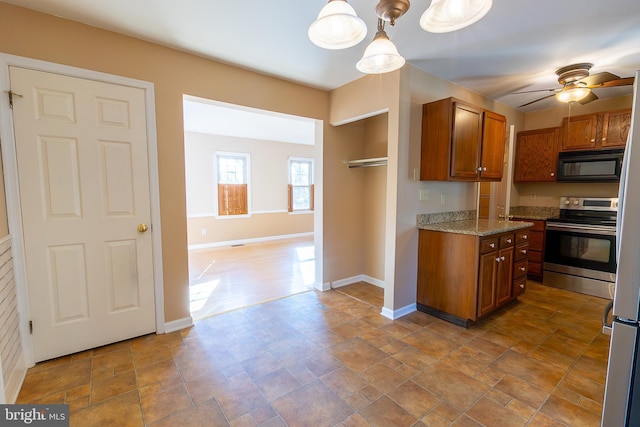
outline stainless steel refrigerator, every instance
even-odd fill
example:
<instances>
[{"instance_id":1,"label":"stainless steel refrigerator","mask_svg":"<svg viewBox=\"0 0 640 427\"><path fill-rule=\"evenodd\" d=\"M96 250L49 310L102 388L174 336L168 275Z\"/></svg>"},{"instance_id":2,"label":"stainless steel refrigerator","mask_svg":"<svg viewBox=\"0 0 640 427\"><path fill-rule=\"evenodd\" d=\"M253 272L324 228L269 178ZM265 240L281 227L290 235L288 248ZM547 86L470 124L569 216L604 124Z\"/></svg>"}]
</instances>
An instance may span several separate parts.
<instances>
[{"instance_id":1,"label":"stainless steel refrigerator","mask_svg":"<svg viewBox=\"0 0 640 427\"><path fill-rule=\"evenodd\" d=\"M616 277L610 350L602 420L602 427L623 427L640 426L640 96L640 71L635 74L631 125L623 162L620 184L616 242L618 259Z\"/></svg>"}]
</instances>

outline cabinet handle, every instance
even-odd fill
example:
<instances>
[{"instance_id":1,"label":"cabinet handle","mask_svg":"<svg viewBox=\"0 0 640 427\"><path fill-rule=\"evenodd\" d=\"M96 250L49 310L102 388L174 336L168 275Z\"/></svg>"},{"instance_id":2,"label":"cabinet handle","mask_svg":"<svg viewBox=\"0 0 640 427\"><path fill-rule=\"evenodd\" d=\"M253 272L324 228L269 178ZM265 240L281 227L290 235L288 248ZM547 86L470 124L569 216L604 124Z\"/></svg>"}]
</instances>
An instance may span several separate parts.
<instances>
[{"instance_id":1,"label":"cabinet handle","mask_svg":"<svg viewBox=\"0 0 640 427\"><path fill-rule=\"evenodd\" d=\"M500 257L501 261L505 261L505 256L502 256Z\"/></svg>"},{"instance_id":2,"label":"cabinet handle","mask_svg":"<svg viewBox=\"0 0 640 427\"><path fill-rule=\"evenodd\" d=\"M526 271L526 268L524 267L520 267L520 269L522 272Z\"/></svg>"},{"instance_id":3,"label":"cabinet handle","mask_svg":"<svg viewBox=\"0 0 640 427\"><path fill-rule=\"evenodd\" d=\"M524 289L525 287L525 285L523 284L518 285L520 286L520 288Z\"/></svg>"},{"instance_id":4,"label":"cabinet handle","mask_svg":"<svg viewBox=\"0 0 640 427\"><path fill-rule=\"evenodd\" d=\"M604 142L608 139L606 137L604 138L602 138L602 142Z\"/></svg>"},{"instance_id":5,"label":"cabinet handle","mask_svg":"<svg viewBox=\"0 0 640 427\"><path fill-rule=\"evenodd\" d=\"M483 171L487 171L487 167L483 167L482 169Z\"/></svg>"},{"instance_id":6,"label":"cabinet handle","mask_svg":"<svg viewBox=\"0 0 640 427\"><path fill-rule=\"evenodd\" d=\"M591 139L591 142L595 142L595 139Z\"/></svg>"},{"instance_id":7,"label":"cabinet handle","mask_svg":"<svg viewBox=\"0 0 640 427\"><path fill-rule=\"evenodd\" d=\"M482 167L477 167L477 171L480 172L482 171Z\"/></svg>"},{"instance_id":8,"label":"cabinet handle","mask_svg":"<svg viewBox=\"0 0 640 427\"><path fill-rule=\"evenodd\" d=\"M508 238L510 239L507 239L507 243L512 243L512 239Z\"/></svg>"},{"instance_id":9,"label":"cabinet handle","mask_svg":"<svg viewBox=\"0 0 640 427\"><path fill-rule=\"evenodd\" d=\"M496 262L500 262L500 257L497 257L496 260Z\"/></svg>"},{"instance_id":10,"label":"cabinet handle","mask_svg":"<svg viewBox=\"0 0 640 427\"><path fill-rule=\"evenodd\" d=\"M554 177L556 175L554 174L556 173L552 172L551 171L550 176Z\"/></svg>"},{"instance_id":11,"label":"cabinet handle","mask_svg":"<svg viewBox=\"0 0 640 427\"><path fill-rule=\"evenodd\" d=\"M526 234L522 236L524 240L527 240L528 238L528 234L527 236Z\"/></svg>"},{"instance_id":12,"label":"cabinet handle","mask_svg":"<svg viewBox=\"0 0 640 427\"><path fill-rule=\"evenodd\" d=\"M521 250L521 253L526 255L527 251L528 250L525 249Z\"/></svg>"},{"instance_id":13,"label":"cabinet handle","mask_svg":"<svg viewBox=\"0 0 640 427\"><path fill-rule=\"evenodd\" d=\"M495 248L495 243L490 243L489 245L492 249Z\"/></svg>"}]
</instances>

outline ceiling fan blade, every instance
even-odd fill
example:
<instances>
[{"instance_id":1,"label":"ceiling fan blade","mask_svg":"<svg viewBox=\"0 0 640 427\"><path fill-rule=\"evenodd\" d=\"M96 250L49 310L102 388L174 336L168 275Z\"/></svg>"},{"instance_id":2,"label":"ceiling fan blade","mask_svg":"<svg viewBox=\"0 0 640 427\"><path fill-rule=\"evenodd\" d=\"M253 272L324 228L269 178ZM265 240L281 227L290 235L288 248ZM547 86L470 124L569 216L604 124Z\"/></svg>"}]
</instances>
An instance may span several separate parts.
<instances>
[{"instance_id":1,"label":"ceiling fan blade","mask_svg":"<svg viewBox=\"0 0 640 427\"><path fill-rule=\"evenodd\" d=\"M598 99L597 95L592 91L586 97L578 101L580 104L584 105Z\"/></svg>"},{"instance_id":2,"label":"ceiling fan blade","mask_svg":"<svg viewBox=\"0 0 640 427\"><path fill-rule=\"evenodd\" d=\"M519 108L527 106L539 101L550 98L555 96L555 94L552 94L532 101L519 106L517 107Z\"/></svg>"},{"instance_id":3,"label":"ceiling fan blade","mask_svg":"<svg viewBox=\"0 0 640 427\"><path fill-rule=\"evenodd\" d=\"M597 73L583 78L577 81L585 84L588 86L596 86L604 83L610 81L620 79L620 77L611 73L607 72L600 72L602 73Z\"/></svg>"},{"instance_id":4,"label":"ceiling fan blade","mask_svg":"<svg viewBox=\"0 0 640 427\"><path fill-rule=\"evenodd\" d=\"M628 77L624 78L619 78L617 79L604 82L598 85L592 86L588 86L591 88L597 88L616 87L620 86L633 85L634 81L634 77Z\"/></svg>"},{"instance_id":5,"label":"ceiling fan blade","mask_svg":"<svg viewBox=\"0 0 640 427\"><path fill-rule=\"evenodd\" d=\"M554 89L547 89L531 90L527 91L511 92L511 94L524 94L528 93L545 92L556 92L561 90L561 88L558 88Z\"/></svg>"}]
</instances>

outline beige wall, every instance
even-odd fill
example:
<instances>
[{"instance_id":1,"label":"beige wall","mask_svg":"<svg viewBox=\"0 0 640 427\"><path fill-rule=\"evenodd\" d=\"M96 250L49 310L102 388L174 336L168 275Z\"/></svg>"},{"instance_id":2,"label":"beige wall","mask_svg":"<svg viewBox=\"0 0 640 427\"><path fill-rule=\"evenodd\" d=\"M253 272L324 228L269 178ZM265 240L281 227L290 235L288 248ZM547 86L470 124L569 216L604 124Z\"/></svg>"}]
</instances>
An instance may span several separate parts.
<instances>
[{"instance_id":1,"label":"beige wall","mask_svg":"<svg viewBox=\"0 0 640 427\"><path fill-rule=\"evenodd\" d=\"M364 175L363 184L363 191L362 216L364 229L362 242L363 256L363 274L381 281L384 281L385 239L385 223L387 166L354 169L353 172L360 172ZM363 150L363 158L387 157L388 121L388 114L381 114L364 120L365 128Z\"/></svg>"},{"instance_id":2,"label":"beige wall","mask_svg":"<svg viewBox=\"0 0 640 427\"><path fill-rule=\"evenodd\" d=\"M509 107L483 97L462 87L428 74L408 65L400 71L383 75L367 76L331 92L331 123L343 123L375 115L382 111L388 111L388 155L385 222L385 309L393 311L400 310L416 302L417 242L416 214L467 209L475 209L476 187L475 183L433 182L421 182L414 179L414 171L420 168L420 149L422 114L422 103L453 96L505 115L509 125L513 124L520 128L524 127L524 115ZM430 200L419 201L419 189L429 189ZM446 203L441 205L440 194L445 194Z\"/></svg>"},{"instance_id":3,"label":"beige wall","mask_svg":"<svg viewBox=\"0 0 640 427\"><path fill-rule=\"evenodd\" d=\"M558 207L562 196L593 197L618 197L618 183L528 183L526 184L515 184L516 193L512 200L511 205L532 206L541 206ZM536 129L561 126L563 117L594 113L602 111L631 108L632 102L632 95L624 96L593 101L585 105L576 104L570 106L565 104L556 108L527 113L525 117L525 130Z\"/></svg>"},{"instance_id":4,"label":"beige wall","mask_svg":"<svg viewBox=\"0 0 640 427\"><path fill-rule=\"evenodd\" d=\"M286 235L313 232L313 213L301 213L289 214L287 191L289 157L314 159L316 146L192 132L185 132L186 189L189 245L197 245ZM249 192L250 216L238 218L229 217L217 218L217 201L215 157L217 152L227 152L249 154Z\"/></svg>"},{"instance_id":5,"label":"beige wall","mask_svg":"<svg viewBox=\"0 0 640 427\"><path fill-rule=\"evenodd\" d=\"M111 32L6 4L0 2L0 52L38 59L153 82L155 86L162 228L163 265L165 296L165 321L172 321L189 316L188 290L187 229L185 201L185 187L182 103L184 94L267 110L324 120L328 117L329 96L326 92L287 82ZM1 223L5 218L4 212L0 212Z\"/></svg>"}]
</instances>

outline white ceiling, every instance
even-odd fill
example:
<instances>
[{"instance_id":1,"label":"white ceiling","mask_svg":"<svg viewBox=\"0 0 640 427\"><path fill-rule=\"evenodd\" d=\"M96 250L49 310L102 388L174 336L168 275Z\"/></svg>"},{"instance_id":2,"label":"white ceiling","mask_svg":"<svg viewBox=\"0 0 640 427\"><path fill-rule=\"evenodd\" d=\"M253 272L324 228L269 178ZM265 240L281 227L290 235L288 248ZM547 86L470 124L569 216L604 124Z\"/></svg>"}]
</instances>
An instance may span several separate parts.
<instances>
[{"instance_id":1,"label":"white ceiling","mask_svg":"<svg viewBox=\"0 0 640 427\"><path fill-rule=\"evenodd\" d=\"M431 2L414 0L409 11L391 27L387 25L387 33L409 63L423 70L515 107L545 95L541 93L510 95L515 91L556 88L558 84L554 71L559 67L579 62L593 62L592 73L607 71L623 77L633 76L640 67L640 0L494 0L492 9L482 20L471 26L452 33L434 34L423 31L418 25L419 17ZM337 51L324 50L311 43L306 35L308 27L327 0L120 0L98 1L76 0L2 0L8 3L30 8L150 41L199 55L323 89L333 89L362 76L355 66L376 29L375 0L348 0L365 23L370 30L364 42L349 49ZM631 87L594 90L600 98L629 94ZM553 98L519 109L525 111L555 107L557 101Z\"/></svg>"}]
</instances>

